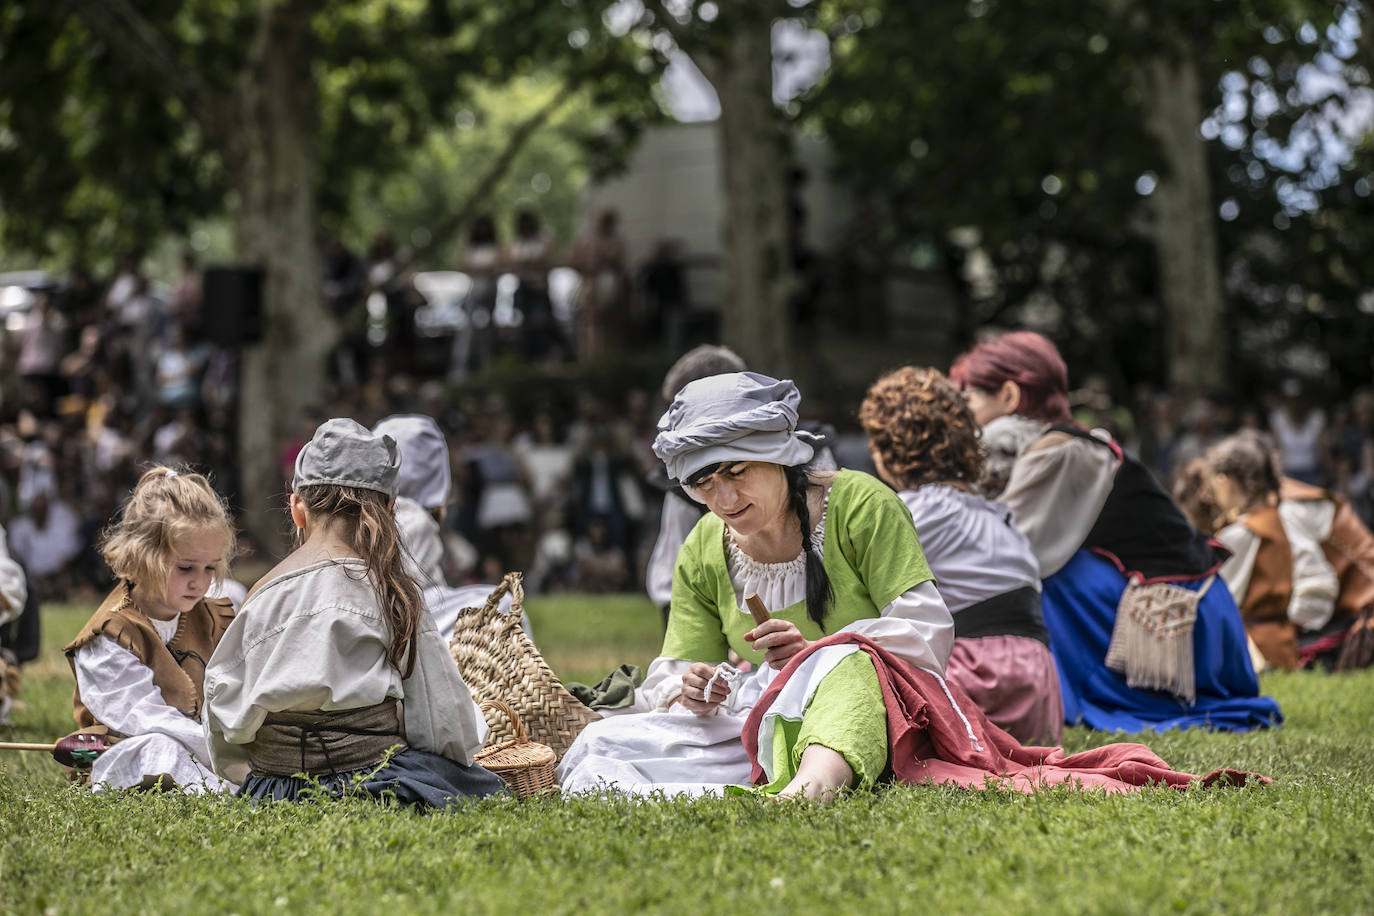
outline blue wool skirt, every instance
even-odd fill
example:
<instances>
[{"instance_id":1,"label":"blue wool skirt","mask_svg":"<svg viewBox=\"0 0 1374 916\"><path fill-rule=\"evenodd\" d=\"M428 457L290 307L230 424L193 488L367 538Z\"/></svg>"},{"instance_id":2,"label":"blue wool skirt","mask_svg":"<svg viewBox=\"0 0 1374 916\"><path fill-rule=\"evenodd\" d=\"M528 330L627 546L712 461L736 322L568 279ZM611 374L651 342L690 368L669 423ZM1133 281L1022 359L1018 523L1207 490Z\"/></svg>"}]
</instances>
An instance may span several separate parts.
<instances>
[{"instance_id":1,"label":"blue wool skirt","mask_svg":"<svg viewBox=\"0 0 1374 916\"><path fill-rule=\"evenodd\" d=\"M1224 582L1218 577L1199 604L1193 639L1197 701L1191 706L1168 692L1128 687L1123 676L1107 668L1105 662L1119 603L1128 579L1108 560L1081 548L1062 569L1043 581L1042 608L1059 676L1066 723L1100 729L1132 733L1194 727L1241 732L1282 722L1277 701L1260 695L1240 614ZM1186 588L1201 587L1198 583L1179 583Z\"/></svg>"},{"instance_id":2,"label":"blue wool skirt","mask_svg":"<svg viewBox=\"0 0 1374 916\"><path fill-rule=\"evenodd\" d=\"M307 779L294 776L248 776L237 793L256 802L269 800L292 801L312 796L317 790L335 798L354 791L384 801L392 800L401 805L424 808L448 808L472 799L507 792L509 787L501 777L475 764L465 766L433 753L410 748L394 755L383 768L374 773L369 769Z\"/></svg>"}]
</instances>

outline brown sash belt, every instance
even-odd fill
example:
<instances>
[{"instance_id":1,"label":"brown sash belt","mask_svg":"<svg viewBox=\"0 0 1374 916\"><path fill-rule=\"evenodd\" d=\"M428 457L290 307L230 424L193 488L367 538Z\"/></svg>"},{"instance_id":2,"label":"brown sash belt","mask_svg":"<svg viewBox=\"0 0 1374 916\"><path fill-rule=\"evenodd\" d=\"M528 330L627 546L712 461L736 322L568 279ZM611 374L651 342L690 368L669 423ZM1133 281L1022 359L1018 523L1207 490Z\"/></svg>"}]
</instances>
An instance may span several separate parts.
<instances>
[{"instance_id":1,"label":"brown sash belt","mask_svg":"<svg viewBox=\"0 0 1374 916\"><path fill-rule=\"evenodd\" d=\"M278 713L270 714L247 749L252 774L256 776L291 776L299 773L326 777L377 766L391 747L405 750L408 746L403 735L398 701L389 699L378 705L353 710Z\"/></svg>"}]
</instances>

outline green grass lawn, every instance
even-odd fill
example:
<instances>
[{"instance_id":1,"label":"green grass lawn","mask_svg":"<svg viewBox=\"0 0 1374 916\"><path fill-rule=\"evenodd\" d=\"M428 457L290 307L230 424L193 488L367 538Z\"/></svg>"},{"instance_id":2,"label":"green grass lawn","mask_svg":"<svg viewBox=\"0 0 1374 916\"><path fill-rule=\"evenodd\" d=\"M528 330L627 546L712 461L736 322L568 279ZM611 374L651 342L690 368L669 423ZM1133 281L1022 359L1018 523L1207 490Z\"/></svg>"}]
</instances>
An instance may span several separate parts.
<instances>
[{"instance_id":1,"label":"green grass lawn","mask_svg":"<svg viewBox=\"0 0 1374 916\"><path fill-rule=\"evenodd\" d=\"M752 798L640 802L619 798L486 802L449 815L418 815L357 800L252 809L231 799L89 793L64 784L61 769L43 754L0 754L0 912L433 913L640 911L711 914L768 912L1151 913L1164 912L1371 913L1374 905L1374 670L1350 676L1267 674L1262 686L1279 699L1289 720L1278 729L1245 735L1175 732L1147 739L1176 768L1196 773L1227 766L1264 772L1275 779L1271 786L1217 791L1156 789L1115 797L1057 789L1030 796L893 786L845 797L831 807L772 803ZM622 660L644 665L656 651L659 617L646 600L630 597L533 598L528 604L535 633L555 671L572 680L595 680ZM55 608L45 612L45 654L26 669L25 708L0 738L11 741L49 740L69 730L71 676L58 650L90 608ZM1065 743L1074 750L1109 742L1113 736L1070 728Z\"/></svg>"}]
</instances>

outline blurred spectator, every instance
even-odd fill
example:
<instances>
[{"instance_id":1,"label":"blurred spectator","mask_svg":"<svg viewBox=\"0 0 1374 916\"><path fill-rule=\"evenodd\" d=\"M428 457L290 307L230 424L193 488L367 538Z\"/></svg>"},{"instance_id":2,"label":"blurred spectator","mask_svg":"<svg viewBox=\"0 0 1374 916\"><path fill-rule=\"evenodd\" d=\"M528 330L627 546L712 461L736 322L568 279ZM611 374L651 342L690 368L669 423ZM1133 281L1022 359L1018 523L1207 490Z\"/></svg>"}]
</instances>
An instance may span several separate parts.
<instances>
[{"instance_id":1,"label":"blurred spectator","mask_svg":"<svg viewBox=\"0 0 1374 916\"><path fill-rule=\"evenodd\" d=\"M621 437L617 436L615 425L603 419L587 428L574 462L572 491L575 531L585 539L594 522L604 525L605 533L595 542L599 551L605 545L619 551L628 567L637 532L636 528L645 510L632 455Z\"/></svg>"},{"instance_id":2,"label":"blurred spectator","mask_svg":"<svg viewBox=\"0 0 1374 916\"><path fill-rule=\"evenodd\" d=\"M660 239L641 269L640 281L644 293L649 323L658 330L658 342L671 352L678 352L685 341L688 303L685 274L679 243L671 239Z\"/></svg>"},{"instance_id":3,"label":"blurred spectator","mask_svg":"<svg viewBox=\"0 0 1374 916\"><path fill-rule=\"evenodd\" d=\"M395 242L390 233L383 231L374 236L368 252L367 282L371 297L380 297L385 310L385 363L389 373L409 374L414 372L416 363L416 334L414 314L420 300L410 284L408 274L403 270Z\"/></svg>"},{"instance_id":4,"label":"blurred spectator","mask_svg":"<svg viewBox=\"0 0 1374 916\"><path fill-rule=\"evenodd\" d=\"M20 347L17 362L17 368L27 390L26 401L40 417L52 416L55 400L66 392L66 384L60 369L60 364L66 351L66 323L52 303L50 291L38 292L36 304L26 317L24 326L20 333Z\"/></svg>"},{"instance_id":5,"label":"blurred spectator","mask_svg":"<svg viewBox=\"0 0 1374 916\"><path fill-rule=\"evenodd\" d=\"M116 315L121 314L126 304L138 291L142 287L146 288L146 280L141 271L141 254L131 251L122 258L118 271L106 291L102 302L107 315Z\"/></svg>"},{"instance_id":6,"label":"blurred spectator","mask_svg":"<svg viewBox=\"0 0 1374 916\"><path fill-rule=\"evenodd\" d=\"M1226 432L1219 422L1218 410L1213 402L1206 398L1198 398L1187 408L1182 421L1184 431L1176 440L1172 455L1172 468L1180 468L1192 460L1201 456L1210 447L1225 438Z\"/></svg>"},{"instance_id":7,"label":"blurred spectator","mask_svg":"<svg viewBox=\"0 0 1374 916\"><path fill-rule=\"evenodd\" d=\"M184 465L198 465L202 456L202 431L193 409L183 407L176 410L170 421L156 429L152 439L153 461L173 467Z\"/></svg>"},{"instance_id":8,"label":"blurred spectator","mask_svg":"<svg viewBox=\"0 0 1374 916\"><path fill-rule=\"evenodd\" d=\"M202 300L202 276L193 254L188 250L181 255L180 262L181 273L169 296L167 306L167 317L170 324L192 333L199 329L200 312Z\"/></svg>"},{"instance_id":9,"label":"blurred spectator","mask_svg":"<svg viewBox=\"0 0 1374 916\"><path fill-rule=\"evenodd\" d=\"M553 356L570 357L569 347L561 327L555 319L548 291L548 274L552 264L553 238L541 228L538 216L531 209L520 209L516 215L514 236L507 249L504 259L508 268L518 279L514 305L522 314L522 351L525 358L535 362L547 361Z\"/></svg>"},{"instance_id":10,"label":"blurred spectator","mask_svg":"<svg viewBox=\"0 0 1374 916\"><path fill-rule=\"evenodd\" d=\"M100 383L96 375L105 366L100 325L92 324L81 328L77 348L64 356L58 364L58 371L62 375L68 391L88 399L96 397Z\"/></svg>"},{"instance_id":11,"label":"blurred spectator","mask_svg":"<svg viewBox=\"0 0 1374 916\"><path fill-rule=\"evenodd\" d=\"M454 337L449 370L450 381L460 381L471 372L485 367L492 356L494 333L492 317L496 301L497 283L501 270L501 250L494 220L488 215L477 216L470 228L467 241L459 261L459 269L470 277L471 285L463 306L466 320Z\"/></svg>"},{"instance_id":12,"label":"blurred spectator","mask_svg":"<svg viewBox=\"0 0 1374 916\"><path fill-rule=\"evenodd\" d=\"M340 333L340 339L334 354L334 377L340 384L351 387L367 376L370 350L367 338L367 318L365 298L365 269L362 261L334 235L327 235L322 246L322 266L323 274L322 291L325 307L337 321Z\"/></svg>"},{"instance_id":13,"label":"blurred spectator","mask_svg":"<svg viewBox=\"0 0 1374 916\"><path fill-rule=\"evenodd\" d=\"M1353 506L1366 525L1374 528L1374 388L1366 388L1356 392L1352 400L1353 423L1359 435L1359 459L1353 468L1346 492Z\"/></svg>"},{"instance_id":14,"label":"blurred spectator","mask_svg":"<svg viewBox=\"0 0 1374 916\"><path fill-rule=\"evenodd\" d=\"M1106 429L1118 442L1135 438L1134 422L1129 410L1115 403L1111 395L1108 380L1102 375L1094 374L1087 377L1082 388L1070 393L1073 419L1089 429L1096 428Z\"/></svg>"},{"instance_id":15,"label":"blurred spectator","mask_svg":"<svg viewBox=\"0 0 1374 916\"><path fill-rule=\"evenodd\" d=\"M520 460L513 446L514 421L503 403L488 404L483 420L483 438L465 449L466 471L476 492L475 515L475 543L482 557L479 567L487 581L499 581L505 570L526 568L531 560L534 513ZM501 575L491 576L486 564L490 557L496 557Z\"/></svg>"},{"instance_id":16,"label":"blurred spectator","mask_svg":"<svg viewBox=\"0 0 1374 916\"><path fill-rule=\"evenodd\" d=\"M9 545L13 554L26 568L42 595L57 600L64 600L71 584L69 568L83 548L80 518L75 510L52 491L44 489L33 493L26 512L11 523Z\"/></svg>"},{"instance_id":17,"label":"blurred spectator","mask_svg":"<svg viewBox=\"0 0 1374 916\"><path fill-rule=\"evenodd\" d=\"M164 406L176 408L199 406L200 398L200 375L204 365L205 353L201 348L188 346L186 331L182 325L174 324L169 329L166 342L159 347L156 359L156 379L158 403Z\"/></svg>"},{"instance_id":18,"label":"blurred spectator","mask_svg":"<svg viewBox=\"0 0 1374 916\"><path fill-rule=\"evenodd\" d=\"M625 242L619 231L619 214L614 208L606 208L597 215L592 225L575 242L568 261L583 277L579 288L576 316L578 359L585 362L601 357L612 343L611 334L614 327L628 320Z\"/></svg>"},{"instance_id":19,"label":"blurred spectator","mask_svg":"<svg viewBox=\"0 0 1374 916\"><path fill-rule=\"evenodd\" d=\"M1278 402L1269 415L1269 424L1282 458L1284 475L1311 484L1318 484L1323 475L1321 447L1326 421L1324 412L1310 403L1301 381L1295 377L1283 381Z\"/></svg>"},{"instance_id":20,"label":"blurred spectator","mask_svg":"<svg viewBox=\"0 0 1374 916\"><path fill-rule=\"evenodd\" d=\"M570 446L558 438L553 413L547 409L542 409L534 415L531 433L518 436L513 445L520 462L536 511L542 515L550 510L561 508L567 500L567 487L572 470L574 454Z\"/></svg>"},{"instance_id":21,"label":"blurred spectator","mask_svg":"<svg viewBox=\"0 0 1374 916\"><path fill-rule=\"evenodd\" d=\"M576 585L579 591L590 593L611 593L625 590L629 584L629 575L624 551L619 549L610 541L608 525L605 518L595 517L590 519L582 536L577 539L573 549L576 560Z\"/></svg>"}]
</instances>

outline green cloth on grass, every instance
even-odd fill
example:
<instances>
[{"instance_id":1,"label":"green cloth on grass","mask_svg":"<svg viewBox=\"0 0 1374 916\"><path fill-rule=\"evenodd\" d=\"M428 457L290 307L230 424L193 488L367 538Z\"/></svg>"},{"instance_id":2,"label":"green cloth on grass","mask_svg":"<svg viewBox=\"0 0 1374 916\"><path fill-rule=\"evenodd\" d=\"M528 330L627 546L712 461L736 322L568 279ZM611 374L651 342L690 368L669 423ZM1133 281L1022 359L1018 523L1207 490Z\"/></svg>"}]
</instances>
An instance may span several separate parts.
<instances>
[{"instance_id":1,"label":"green cloth on grass","mask_svg":"<svg viewBox=\"0 0 1374 916\"><path fill-rule=\"evenodd\" d=\"M567 682L564 686L583 704L594 709L615 709L631 706L635 698L635 688L643 682L643 676L638 665L622 664L594 686L576 682Z\"/></svg>"}]
</instances>

